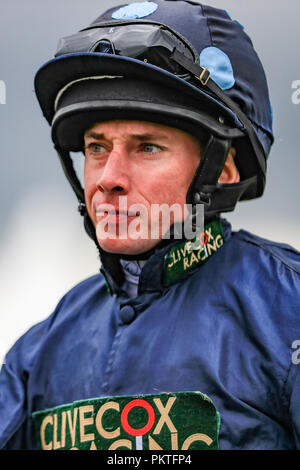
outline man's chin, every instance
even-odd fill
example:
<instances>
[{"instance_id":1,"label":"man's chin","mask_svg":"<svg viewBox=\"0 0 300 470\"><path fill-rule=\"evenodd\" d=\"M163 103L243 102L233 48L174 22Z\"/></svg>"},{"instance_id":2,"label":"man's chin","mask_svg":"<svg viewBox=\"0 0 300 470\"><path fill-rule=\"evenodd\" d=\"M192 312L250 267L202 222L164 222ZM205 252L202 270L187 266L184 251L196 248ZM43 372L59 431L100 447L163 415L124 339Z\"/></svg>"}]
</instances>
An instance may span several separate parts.
<instances>
[{"instance_id":1,"label":"man's chin","mask_svg":"<svg viewBox=\"0 0 300 470\"><path fill-rule=\"evenodd\" d=\"M129 239L123 240L125 239L110 239L108 238L104 240L98 240L100 247L105 251L112 254L127 255L140 255L147 252L156 246L159 242L159 240L145 240L139 239L135 240Z\"/></svg>"}]
</instances>

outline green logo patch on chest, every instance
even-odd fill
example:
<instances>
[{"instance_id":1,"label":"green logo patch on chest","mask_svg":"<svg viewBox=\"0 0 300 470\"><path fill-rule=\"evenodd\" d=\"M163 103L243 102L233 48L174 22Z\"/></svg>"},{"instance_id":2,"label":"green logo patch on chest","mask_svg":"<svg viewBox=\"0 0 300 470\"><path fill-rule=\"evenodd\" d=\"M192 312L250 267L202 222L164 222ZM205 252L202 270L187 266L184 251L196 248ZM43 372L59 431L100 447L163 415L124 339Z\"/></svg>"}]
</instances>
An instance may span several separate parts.
<instances>
[{"instance_id":1,"label":"green logo patch on chest","mask_svg":"<svg viewBox=\"0 0 300 470\"><path fill-rule=\"evenodd\" d=\"M219 414L211 400L205 395L199 392L181 392L179 393L164 393L156 395L123 396L99 398L84 400L46 410L33 413L33 417L38 434L39 448L46 450L66 450L70 449L95 450L113 450L117 449L138 450L179 450L218 449Z\"/></svg>"},{"instance_id":2,"label":"green logo patch on chest","mask_svg":"<svg viewBox=\"0 0 300 470\"><path fill-rule=\"evenodd\" d=\"M220 219L217 219L206 225L203 233L199 233L193 240L180 243L171 249L165 258L164 269L164 283L167 286L185 277L186 273L205 263L224 243L224 238L222 226Z\"/></svg>"}]
</instances>

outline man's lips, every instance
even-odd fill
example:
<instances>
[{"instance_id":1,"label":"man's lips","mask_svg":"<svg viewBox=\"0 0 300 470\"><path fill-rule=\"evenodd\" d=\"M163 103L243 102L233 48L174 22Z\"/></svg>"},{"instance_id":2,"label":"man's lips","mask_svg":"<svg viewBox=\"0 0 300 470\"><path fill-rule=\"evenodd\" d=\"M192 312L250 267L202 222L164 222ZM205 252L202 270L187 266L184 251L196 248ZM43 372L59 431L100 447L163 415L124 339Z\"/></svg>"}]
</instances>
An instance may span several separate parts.
<instances>
[{"instance_id":1,"label":"man's lips","mask_svg":"<svg viewBox=\"0 0 300 470\"><path fill-rule=\"evenodd\" d=\"M111 220L115 219L116 221L123 220L140 216L139 212L138 211L134 212L126 211L117 209L117 208L114 209L101 206L96 209L96 216L97 220L100 220L104 218L108 218Z\"/></svg>"}]
</instances>

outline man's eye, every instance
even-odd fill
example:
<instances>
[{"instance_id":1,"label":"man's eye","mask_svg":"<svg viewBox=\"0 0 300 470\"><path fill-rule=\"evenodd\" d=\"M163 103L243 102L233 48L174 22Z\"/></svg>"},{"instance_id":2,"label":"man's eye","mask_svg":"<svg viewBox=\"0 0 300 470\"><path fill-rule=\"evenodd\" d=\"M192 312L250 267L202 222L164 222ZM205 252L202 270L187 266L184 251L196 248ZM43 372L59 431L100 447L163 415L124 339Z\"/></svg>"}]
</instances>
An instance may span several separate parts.
<instances>
[{"instance_id":1,"label":"man's eye","mask_svg":"<svg viewBox=\"0 0 300 470\"><path fill-rule=\"evenodd\" d=\"M106 151L105 147L103 145L95 143L90 143L85 147L85 151L87 155L90 155L102 153Z\"/></svg>"},{"instance_id":2,"label":"man's eye","mask_svg":"<svg viewBox=\"0 0 300 470\"><path fill-rule=\"evenodd\" d=\"M92 143L87 146L87 151L93 153L101 153L105 152L106 149L105 148L103 145L96 143Z\"/></svg>"},{"instance_id":3,"label":"man's eye","mask_svg":"<svg viewBox=\"0 0 300 470\"><path fill-rule=\"evenodd\" d=\"M161 151L163 149L159 146L154 144L152 144L147 143L143 145L143 151L147 153L157 153Z\"/></svg>"}]
</instances>

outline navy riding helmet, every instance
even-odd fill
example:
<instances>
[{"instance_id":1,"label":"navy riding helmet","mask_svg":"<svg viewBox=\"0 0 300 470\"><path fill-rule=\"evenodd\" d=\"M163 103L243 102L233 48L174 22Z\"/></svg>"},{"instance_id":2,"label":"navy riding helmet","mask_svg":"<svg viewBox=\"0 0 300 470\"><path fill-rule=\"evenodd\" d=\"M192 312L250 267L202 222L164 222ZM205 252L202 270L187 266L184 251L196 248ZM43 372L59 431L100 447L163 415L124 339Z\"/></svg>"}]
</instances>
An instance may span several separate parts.
<instances>
[{"instance_id":1,"label":"navy riding helmet","mask_svg":"<svg viewBox=\"0 0 300 470\"><path fill-rule=\"evenodd\" d=\"M226 11L203 5L196 2L180 0L141 1L109 9L88 26L80 31L59 41L55 57L38 70L35 80L35 90L43 113L52 128L52 138L67 177L77 196L88 233L97 241L85 207L83 190L73 168L70 152L83 151L83 134L93 123L117 119L131 119L160 123L187 131L201 140L206 146L198 168L187 194L187 203L204 203L206 221L221 213L233 210L237 201L256 198L264 193L267 158L273 141L271 108L266 78L263 68L250 39L240 24L232 19ZM218 180L231 145L237 149L236 163L241 177L239 184L219 184Z\"/></svg>"}]
</instances>

